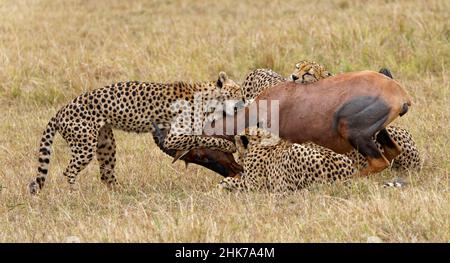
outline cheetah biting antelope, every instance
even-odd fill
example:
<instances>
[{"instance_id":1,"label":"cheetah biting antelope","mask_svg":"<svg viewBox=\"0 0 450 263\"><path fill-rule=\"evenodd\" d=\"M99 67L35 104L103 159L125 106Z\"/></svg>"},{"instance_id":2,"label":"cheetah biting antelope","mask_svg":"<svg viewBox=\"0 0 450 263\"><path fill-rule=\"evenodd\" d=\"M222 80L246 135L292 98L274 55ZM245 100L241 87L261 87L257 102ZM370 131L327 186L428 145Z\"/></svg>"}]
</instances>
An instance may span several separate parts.
<instances>
[{"instance_id":1,"label":"cheetah biting antelope","mask_svg":"<svg viewBox=\"0 0 450 263\"><path fill-rule=\"evenodd\" d=\"M35 194L42 189L47 178L51 152L51 147L55 135L58 131L68 144L71 152L71 158L68 165L63 173L72 187L75 183L77 175L89 164L95 155L99 161L101 181L112 188L117 182L114 172L116 160L116 146L113 133L113 129L139 133L154 132L152 122L157 124L161 129L171 129L164 143L164 147L168 149L185 149L186 145L195 146L205 146L228 152L235 152L235 146L233 142L219 138L213 138L183 133L184 125L172 122L183 113L188 120L200 119L200 126L210 116L192 108L196 106L193 100L200 98L205 103L213 103L210 108L220 108L228 100L242 100L240 87L223 72L220 72L217 81L193 83L180 82L168 83L150 83L133 81L117 83L82 94L60 109L55 116L51 118L44 131L40 144L38 162L37 176L29 185L30 194ZM172 109L173 102L184 102L181 109Z\"/></svg>"}]
</instances>

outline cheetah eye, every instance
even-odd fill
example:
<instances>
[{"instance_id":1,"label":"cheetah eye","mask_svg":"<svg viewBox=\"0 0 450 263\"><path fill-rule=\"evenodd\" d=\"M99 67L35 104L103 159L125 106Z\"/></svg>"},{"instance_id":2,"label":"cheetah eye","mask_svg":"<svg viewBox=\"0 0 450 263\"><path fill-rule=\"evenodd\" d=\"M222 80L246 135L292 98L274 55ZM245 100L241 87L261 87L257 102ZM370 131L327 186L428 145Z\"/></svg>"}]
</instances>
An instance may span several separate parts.
<instances>
[{"instance_id":1,"label":"cheetah eye","mask_svg":"<svg viewBox=\"0 0 450 263\"><path fill-rule=\"evenodd\" d=\"M298 63L295 65L296 69L300 69L300 63Z\"/></svg>"}]
</instances>

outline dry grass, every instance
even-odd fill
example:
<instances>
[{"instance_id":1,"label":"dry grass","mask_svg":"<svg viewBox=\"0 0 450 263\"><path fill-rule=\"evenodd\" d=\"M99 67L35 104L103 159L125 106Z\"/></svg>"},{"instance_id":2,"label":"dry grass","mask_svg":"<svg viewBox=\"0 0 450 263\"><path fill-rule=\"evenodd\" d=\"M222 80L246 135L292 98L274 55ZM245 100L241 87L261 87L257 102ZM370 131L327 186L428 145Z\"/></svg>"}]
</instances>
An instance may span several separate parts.
<instances>
[{"instance_id":1,"label":"dry grass","mask_svg":"<svg viewBox=\"0 0 450 263\"><path fill-rule=\"evenodd\" d=\"M450 1L303 1L204 1L24 1L0 0L0 242L63 242L67 236L74 235L87 242L109 241L192 242L255 242L299 242L324 241L365 242L369 236L377 236L388 242L450 242L449 144L450 118L449 97ZM117 174L124 187L118 192L110 192L101 184L95 161L79 177L79 192L69 192L67 184L61 175L68 159L68 149L59 135L54 145L49 181L41 195L33 199L26 193L26 185L35 174L37 149L42 130L50 117L66 102L83 91L121 80L134 79L152 81L191 80L213 80L221 69L239 81L252 68L269 67L284 74L290 73L293 63L305 57L326 64L334 72L390 67L394 75L415 97L415 106L398 123L412 131L425 160L422 172L400 173L386 171L369 179L355 180L350 186L338 185L317 187L287 196L278 196L259 193L239 194L210 193L221 177L194 165L185 170L182 164L170 165L170 159L157 149L149 136L117 132L118 150ZM397 175L406 177L412 184L403 190L381 189L379 182Z\"/></svg>"}]
</instances>

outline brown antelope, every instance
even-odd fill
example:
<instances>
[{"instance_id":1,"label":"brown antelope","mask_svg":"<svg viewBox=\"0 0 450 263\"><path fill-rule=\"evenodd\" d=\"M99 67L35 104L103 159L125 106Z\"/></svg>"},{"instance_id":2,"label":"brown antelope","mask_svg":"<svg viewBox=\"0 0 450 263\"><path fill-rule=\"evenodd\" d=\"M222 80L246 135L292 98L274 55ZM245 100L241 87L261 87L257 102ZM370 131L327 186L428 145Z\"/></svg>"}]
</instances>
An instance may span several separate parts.
<instances>
[{"instance_id":1,"label":"brown antelope","mask_svg":"<svg viewBox=\"0 0 450 263\"><path fill-rule=\"evenodd\" d=\"M378 172L389 166L390 161L396 157L402 150L391 138L384 128L396 118L406 113L411 105L411 98L403 87L396 81L382 74L371 71L363 71L335 75L307 85L290 82L283 82L262 92L248 107L239 111L234 116L228 116L220 120L215 121L213 125L207 125L204 130L205 134L217 134L225 131L225 125L246 120L245 127L261 123L266 123L267 127L278 124L280 138L296 143L311 141L317 144L331 149L338 153L345 153L355 148L367 159L369 165L359 173L363 175ZM279 117L271 119L267 114L267 110L261 109L258 105L272 101L279 101ZM375 138L383 147L384 153L380 153L371 138L377 134ZM234 129L234 134L242 133L244 126ZM259 114L254 111L248 111L252 107L259 108Z\"/></svg>"}]
</instances>

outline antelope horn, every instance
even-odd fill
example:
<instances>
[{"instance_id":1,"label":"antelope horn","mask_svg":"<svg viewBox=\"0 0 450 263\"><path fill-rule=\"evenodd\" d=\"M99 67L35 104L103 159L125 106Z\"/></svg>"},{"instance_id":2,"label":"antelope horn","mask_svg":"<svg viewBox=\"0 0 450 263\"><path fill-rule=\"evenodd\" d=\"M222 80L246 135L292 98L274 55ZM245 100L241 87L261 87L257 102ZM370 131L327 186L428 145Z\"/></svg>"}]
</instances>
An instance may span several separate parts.
<instances>
[{"instance_id":1,"label":"antelope horn","mask_svg":"<svg viewBox=\"0 0 450 263\"><path fill-rule=\"evenodd\" d=\"M177 151L172 162L172 164L174 163L179 159L183 157L187 154L188 154L190 150L187 150L183 151Z\"/></svg>"}]
</instances>

